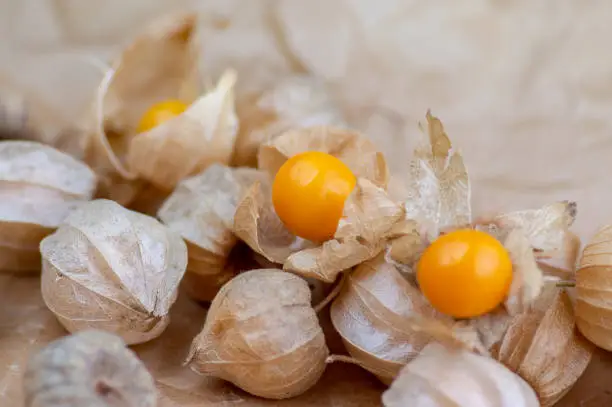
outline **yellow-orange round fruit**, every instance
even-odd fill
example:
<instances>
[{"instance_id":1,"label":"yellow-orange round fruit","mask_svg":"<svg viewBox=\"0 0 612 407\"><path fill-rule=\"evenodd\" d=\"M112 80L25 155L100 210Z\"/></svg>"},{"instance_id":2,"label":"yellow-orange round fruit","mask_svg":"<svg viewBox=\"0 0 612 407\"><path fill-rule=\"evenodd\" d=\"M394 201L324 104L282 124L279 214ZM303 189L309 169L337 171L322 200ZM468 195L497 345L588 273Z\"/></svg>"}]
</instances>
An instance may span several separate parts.
<instances>
[{"instance_id":1,"label":"yellow-orange round fruit","mask_svg":"<svg viewBox=\"0 0 612 407\"><path fill-rule=\"evenodd\" d=\"M148 131L168 120L181 114L186 110L188 105L179 100L167 100L153 105L145 112L140 121L137 130L140 133Z\"/></svg>"},{"instance_id":2,"label":"yellow-orange round fruit","mask_svg":"<svg viewBox=\"0 0 612 407\"><path fill-rule=\"evenodd\" d=\"M452 232L438 238L426 249L417 265L417 280L423 294L438 311L457 318L468 318L482 315L494 309L503 302L507 295L512 281L512 263L508 252L499 241L487 233L475 230L466 229Z\"/></svg>"},{"instance_id":3,"label":"yellow-orange round fruit","mask_svg":"<svg viewBox=\"0 0 612 407\"><path fill-rule=\"evenodd\" d=\"M356 185L356 177L352 172L340 159L323 152L310 151L298 154L287 160L278 171L275 177L272 188L272 198L275 211L288 230L299 237L318 242L331 239L334 235L343 212L345 201Z\"/></svg>"}]
</instances>

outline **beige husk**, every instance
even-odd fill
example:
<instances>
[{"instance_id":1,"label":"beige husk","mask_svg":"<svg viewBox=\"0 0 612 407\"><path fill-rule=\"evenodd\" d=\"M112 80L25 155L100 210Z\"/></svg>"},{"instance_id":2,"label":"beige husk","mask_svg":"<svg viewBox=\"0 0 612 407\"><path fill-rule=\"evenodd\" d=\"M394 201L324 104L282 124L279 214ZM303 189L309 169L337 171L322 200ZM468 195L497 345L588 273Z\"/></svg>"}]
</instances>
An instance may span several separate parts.
<instances>
[{"instance_id":1,"label":"beige husk","mask_svg":"<svg viewBox=\"0 0 612 407\"><path fill-rule=\"evenodd\" d=\"M401 206L390 199L384 189L388 180L388 173L384 158L365 137L351 131L328 127L313 127L288 131L260 147L259 166L273 177L282 164L291 156L304 151L323 151L339 158L348 165L358 178L356 187L345 203L343 214L333 239L320 244L304 240L291 234L276 215L272 204L269 185L258 183L249 189L237 207L234 224L235 233L255 251L270 261L282 264L284 269L306 277L313 278L329 283L335 281L339 273L375 256L383 250L395 225L405 217Z\"/></svg>"},{"instance_id":2,"label":"beige husk","mask_svg":"<svg viewBox=\"0 0 612 407\"><path fill-rule=\"evenodd\" d=\"M233 168L220 164L213 164L200 174L186 179L179 183L172 195L165 201L158 213L159 219L172 230L181 235L186 242L189 255L186 277L189 281L187 285L192 296L198 300L211 301L221 286L231 279L235 274L235 270L229 267L229 256L240 241L233 232L234 215L238 202L245 190L258 180L266 181L268 177L266 172L248 168Z\"/></svg>"},{"instance_id":3,"label":"beige husk","mask_svg":"<svg viewBox=\"0 0 612 407\"><path fill-rule=\"evenodd\" d=\"M365 178L381 188L386 188L389 178L389 174L385 159L383 155L368 138L354 131L338 127L326 126L313 126L306 128L289 130L266 143L261 144L258 155L258 168L268 171L273 177L287 159L297 154L308 151L322 151L338 158L346 164L358 178Z\"/></svg>"},{"instance_id":4,"label":"beige husk","mask_svg":"<svg viewBox=\"0 0 612 407\"><path fill-rule=\"evenodd\" d=\"M304 75L297 75L284 78L269 88L260 93L246 96L238 101L237 110L240 121L240 126L232 162L232 166L257 166L257 156L260 145L271 140L287 130L322 125L344 125L344 120L341 113L334 104L324 84L316 78Z\"/></svg>"},{"instance_id":5,"label":"beige husk","mask_svg":"<svg viewBox=\"0 0 612 407\"><path fill-rule=\"evenodd\" d=\"M25 407L157 407L157 392L153 378L137 355L125 346L124 342L118 337L107 332L96 330L90 330L58 339L47 345L29 360L24 376L23 382L25 401Z\"/></svg>"},{"instance_id":6,"label":"beige husk","mask_svg":"<svg viewBox=\"0 0 612 407\"><path fill-rule=\"evenodd\" d=\"M58 227L71 210L81 203L91 199L96 187L96 176L87 166L68 155L43 144L27 141L1 141L0 146L0 271L36 271L40 269L40 254L38 248L40 241Z\"/></svg>"},{"instance_id":7,"label":"beige husk","mask_svg":"<svg viewBox=\"0 0 612 407\"><path fill-rule=\"evenodd\" d=\"M607 225L601 228L585 247L579 263L579 268L576 274L576 300L575 304L576 322L579 329L584 336L596 345L612 352L612 226Z\"/></svg>"},{"instance_id":8,"label":"beige husk","mask_svg":"<svg viewBox=\"0 0 612 407\"><path fill-rule=\"evenodd\" d=\"M307 283L300 277L276 269L260 269L246 272L235 277L221 289L213 301L207 315L203 330L194 340L186 363L196 372L224 379L250 393L264 398L279 399L294 397L308 390L318 381L325 369L328 352L323 333L316 314L311 305L311 295Z\"/></svg>"},{"instance_id":9,"label":"beige husk","mask_svg":"<svg viewBox=\"0 0 612 407\"><path fill-rule=\"evenodd\" d=\"M127 167L144 179L164 190L172 190L182 178L195 174L203 170L209 165L216 162L226 164L230 161L238 128L238 123L234 107L234 86L237 80L235 71L227 70L220 79L215 89L205 94L197 100L182 114L163 123L147 132L133 135L129 142L127 158Z\"/></svg>"},{"instance_id":10,"label":"beige husk","mask_svg":"<svg viewBox=\"0 0 612 407\"><path fill-rule=\"evenodd\" d=\"M195 44L196 14L179 14L165 17L154 22L122 52L104 77L100 85L91 110L91 116L88 120L90 142L86 156L86 160L101 178L103 188L99 196L111 198L126 206L137 194L143 183L136 180L137 174L126 162L132 138L142 115L154 103L170 99L178 99L191 104L201 92L198 76L197 51Z\"/></svg>"},{"instance_id":11,"label":"beige husk","mask_svg":"<svg viewBox=\"0 0 612 407\"><path fill-rule=\"evenodd\" d=\"M573 307L567 292L550 283L535 303L532 310L514 317L504 337L496 346L494 357L528 382L535 390L543 407L553 406L574 384L583 373L591 360L593 346L580 335L576 328Z\"/></svg>"},{"instance_id":12,"label":"beige husk","mask_svg":"<svg viewBox=\"0 0 612 407\"><path fill-rule=\"evenodd\" d=\"M540 405L533 389L521 378L493 359L462 350L449 349L437 343L431 343L425 347L418 357L404 367L397 378L383 395L382 400L385 407L495 407L539 407Z\"/></svg>"},{"instance_id":13,"label":"beige husk","mask_svg":"<svg viewBox=\"0 0 612 407\"><path fill-rule=\"evenodd\" d=\"M43 260L42 271L42 295L46 304L68 331L73 332L94 328L112 332L120 336L129 344L142 343L159 336L169 322L168 312L177 297L178 287L187 266L187 250L184 242L179 236L151 217L128 210L114 202L106 200L95 200L81 206L70 214L57 231L43 240L40 245Z\"/></svg>"},{"instance_id":14,"label":"beige husk","mask_svg":"<svg viewBox=\"0 0 612 407\"><path fill-rule=\"evenodd\" d=\"M384 384L390 384L405 364L416 356L432 340L430 336L422 332L412 330L412 321L414 314L432 318L436 316L436 312L427 302L418 289L406 281L394 265L386 262L383 256L379 256L358 266L355 270L347 275L343 290L334 301L331 308L331 319L335 329L340 334L349 353L365 368L376 375Z\"/></svg>"}]
</instances>

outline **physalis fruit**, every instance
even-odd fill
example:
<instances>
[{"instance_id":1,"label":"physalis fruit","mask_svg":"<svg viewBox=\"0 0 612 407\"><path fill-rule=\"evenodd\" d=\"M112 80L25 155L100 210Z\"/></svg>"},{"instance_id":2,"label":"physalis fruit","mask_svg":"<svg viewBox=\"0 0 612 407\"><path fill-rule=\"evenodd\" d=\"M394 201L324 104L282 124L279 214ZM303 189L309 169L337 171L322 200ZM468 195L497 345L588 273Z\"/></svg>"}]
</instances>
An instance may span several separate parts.
<instances>
[{"instance_id":1,"label":"physalis fruit","mask_svg":"<svg viewBox=\"0 0 612 407\"><path fill-rule=\"evenodd\" d=\"M436 239L424 252L417 266L417 280L423 294L438 311L457 318L468 318L482 315L496 308L507 296L512 280L512 264L509 254L501 243L491 235L477 230L466 229L451 232Z\"/></svg>"},{"instance_id":2,"label":"physalis fruit","mask_svg":"<svg viewBox=\"0 0 612 407\"><path fill-rule=\"evenodd\" d=\"M160 102L153 105L145 112L140 121L137 130L139 134L150 130L168 120L181 114L186 110L188 105L179 100L165 100L167 101Z\"/></svg>"},{"instance_id":3,"label":"physalis fruit","mask_svg":"<svg viewBox=\"0 0 612 407\"><path fill-rule=\"evenodd\" d=\"M315 151L310 151L295 155L286 161L278 171L273 182L272 193L273 204L277 214L289 231L298 236L312 241L321 242L333 238L343 212L345 201L356 185L356 177L348 167L339 159L329 154Z\"/></svg>"}]
</instances>

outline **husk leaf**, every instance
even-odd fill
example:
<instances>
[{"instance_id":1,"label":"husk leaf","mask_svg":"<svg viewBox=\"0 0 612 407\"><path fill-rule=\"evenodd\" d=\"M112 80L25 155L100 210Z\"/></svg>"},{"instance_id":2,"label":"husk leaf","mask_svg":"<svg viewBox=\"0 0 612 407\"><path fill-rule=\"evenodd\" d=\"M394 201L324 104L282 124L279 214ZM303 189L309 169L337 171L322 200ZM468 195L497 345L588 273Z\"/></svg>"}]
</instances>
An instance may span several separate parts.
<instances>
[{"instance_id":1,"label":"husk leaf","mask_svg":"<svg viewBox=\"0 0 612 407\"><path fill-rule=\"evenodd\" d=\"M337 157L347 165L358 178L364 178L385 189L389 179L389 172L383 155L378 151L370 140L356 132L346 129L328 126L316 126L306 128L289 130L260 146L258 157L259 168L267 171L274 176L287 159L297 154L308 151L321 151Z\"/></svg>"},{"instance_id":2,"label":"husk leaf","mask_svg":"<svg viewBox=\"0 0 612 407\"><path fill-rule=\"evenodd\" d=\"M81 206L70 214L57 231L43 240L40 247L43 260L42 275L42 295L46 304L68 331L75 332L90 328L102 329L119 335L129 344L141 343L157 337L165 328L169 321L168 313L177 296L177 289L187 266L187 249L181 238L151 217L127 210L114 202L106 200L95 200Z\"/></svg>"},{"instance_id":3,"label":"husk leaf","mask_svg":"<svg viewBox=\"0 0 612 407\"><path fill-rule=\"evenodd\" d=\"M470 185L467 171L461 154L453 149L450 141L444 130L441 121L427 112L427 133L428 139L416 148L410 166L408 177L405 206L408 218L416 220L420 226L425 231L424 235L433 241L445 228L471 223Z\"/></svg>"},{"instance_id":4,"label":"husk leaf","mask_svg":"<svg viewBox=\"0 0 612 407\"><path fill-rule=\"evenodd\" d=\"M327 282L333 282L341 271L345 270L372 258L385 249L387 237L392 231L395 224L404 218L404 212L402 207L388 198L385 191L366 179L358 179L356 188L346 201L343 214L333 239L325 242L319 246L302 250L291 254L284 263L283 268L303 276L315 278Z\"/></svg>"},{"instance_id":5,"label":"husk leaf","mask_svg":"<svg viewBox=\"0 0 612 407\"><path fill-rule=\"evenodd\" d=\"M212 163L228 164L233 151L238 125L236 114L234 110L234 86L236 82L236 72L229 70L222 75L215 89L199 98L183 113L146 132L134 135L130 140L127 158L127 166L141 177L162 189L172 190L180 180L203 170Z\"/></svg>"},{"instance_id":6,"label":"husk leaf","mask_svg":"<svg viewBox=\"0 0 612 407\"><path fill-rule=\"evenodd\" d=\"M348 274L342 290L333 303L331 309L331 319L334 326L341 336L350 355L360 362L361 366L373 373L385 384L390 384L405 364L416 356L433 339L426 332L412 330L412 325L415 314L425 318L442 318L429 304L418 289L406 281L395 266L385 261L384 256L381 255L360 265L352 272Z\"/></svg>"},{"instance_id":7,"label":"husk leaf","mask_svg":"<svg viewBox=\"0 0 612 407\"><path fill-rule=\"evenodd\" d=\"M511 212L494 216L487 225L483 225L485 230L492 234L499 236L511 229L521 229L532 247L538 252L538 256L551 256L563 250L567 245L567 240L572 238L569 229L575 221L577 210L577 203L570 201L562 201L546 205L540 208Z\"/></svg>"},{"instance_id":8,"label":"husk leaf","mask_svg":"<svg viewBox=\"0 0 612 407\"><path fill-rule=\"evenodd\" d=\"M27 141L1 141L0 146L0 271L35 271L40 269L40 254L37 247L43 238L54 231L70 212L80 204L91 199L96 187L96 176L87 166L68 155L43 144Z\"/></svg>"},{"instance_id":9,"label":"husk leaf","mask_svg":"<svg viewBox=\"0 0 612 407\"><path fill-rule=\"evenodd\" d=\"M514 317L502 340L498 345L494 357L523 378L535 389L543 407L552 406L567 392L584 372L590 361L594 347L580 335L576 328L573 307L567 292L550 284L540 296L531 310Z\"/></svg>"},{"instance_id":10,"label":"husk leaf","mask_svg":"<svg viewBox=\"0 0 612 407\"><path fill-rule=\"evenodd\" d=\"M310 291L306 282L301 278L290 273L272 269L259 269L240 274L223 287L212 302L202 332L194 339L187 362L193 370L201 374L218 377L231 382L249 393L265 398L280 399L296 396L306 391L316 383L324 371L328 351L323 333L311 304Z\"/></svg>"},{"instance_id":11,"label":"husk leaf","mask_svg":"<svg viewBox=\"0 0 612 407\"><path fill-rule=\"evenodd\" d=\"M163 204L158 213L159 219L172 230L183 237L187 244L189 259L187 269L191 285L198 284L198 290L189 290L198 300L211 301L219 288L235 275L235 270L229 267L229 255L240 241L233 231L234 216L238 202L246 189L258 180L267 181L268 176L265 172L248 168L231 168L221 164L213 164L203 172L180 182L174 192Z\"/></svg>"},{"instance_id":12,"label":"husk leaf","mask_svg":"<svg viewBox=\"0 0 612 407\"><path fill-rule=\"evenodd\" d=\"M401 371L399 376L383 395L382 400L385 407L495 407L536 407L540 405L533 389L521 378L493 359L462 350L449 349L437 343L431 343L424 348L416 359L406 365Z\"/></svg>"},{"instance_id":13,"label":"husk leaf","mask_svg":"<svg viewBox=\"0 0 612 407\"><path fill-rule=\"evenodd\" d=\"M240 100L237 107L240 124L232 164L234 166L257 166L257 156L260 145L273 139L287 130L326 125L335 126L343 126L345 121L341 113L334 103L324 84L317 79L306 75L296 75L282 79L271 87L258 94L251 95Z\"/></svg>"},{"instance_id":14,"label":"husk leaf","mask_svg":"<svg viewBox=\"0 0 612 407\"><path fill-rule=\"evenodd\" d=\"M120 54L106 74L100 85L91 110L91 118L87 121L91 138L85 160L101 178L103 185L100 196L107 197L118 194L122 197L122 204L129 203L128 197L136 195L133 191L125 191L136 178L138 174L126 164L126 160L131 139L143 114L154 103L170 99L178 99L190 104L200 94L195 39L196 15L191 13L168 16L154 22ZM120 188L123 192L115 193L115 183L129 184ZM139 189L136 185L130 189Z\"/></svg>"},{"instance_id":15,"label":"husk leaf","mask_svg":"<svg viewBox=\"0 0 612 407\"><path fill-rule=\"evenodd\" d=\"M579 329L584 336L596 345L611 352L612 350L612 226L608 225L601 228L585 247L579 263L579 268L576 274L576 299L575 306L576 322Z\"/></svg>"}]
</instances>

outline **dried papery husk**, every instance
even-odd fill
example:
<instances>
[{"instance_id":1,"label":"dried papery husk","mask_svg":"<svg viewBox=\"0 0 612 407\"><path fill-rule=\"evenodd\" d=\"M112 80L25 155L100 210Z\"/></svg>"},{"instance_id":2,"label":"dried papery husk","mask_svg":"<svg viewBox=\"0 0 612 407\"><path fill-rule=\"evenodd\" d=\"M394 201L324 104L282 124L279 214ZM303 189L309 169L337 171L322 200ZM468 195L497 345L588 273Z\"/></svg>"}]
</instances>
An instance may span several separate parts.
<instances>
[{"instance_id":1,"label":"dried papery husk","mask_svg":"<svg viewBox=\"0 0 612 407\"><path fill-rule=\"evenodd\" d=\"M94 328L112 332L120 336L129 344L146 342L160 335L169 322L168 312L177 297L178 287L187 266L187 250L182 238L151 217L125 209L113 201L96 200L82 205L71 213L57 231L43 240L40 247L43 260L42 269L42 295L46 304L68 331L73 332Z\"/></svg>"},{"instance_id":2,"label":"dried papery husk","mask_svg":"<svg viewBox=\"0 0 612 407\"><path fill-rule=\"evenodd\" d=\"M237 106L237 110L240 121L240 126L232 162L232 166L257 166L257 156L260 145L271 140L286 131L292 129L323 125L341 126L346 125L341 113L333 101L324 83L313 77L305 75L296 75L281 79L272 87L257 94L250 95L240 100Z\"/></svg>"},{"instance_id":3,"label":"dried papery husk","mask_svg":"<svg viewBox=\"0 0 612 407\"><path fill-rule=\"evenodd\" d=\"M388 236L392 231L395 224L403 219L404 212L401 206L389 198L384 190L365 178L358 178L356 187L347 200L334 238L321 244L306 241L291 234L285 227L274 211L269 192L262 190L260 184L256 184L248 190L236 210L234 227L235 233L255 251L273 262L283 264L284 269L308 278L312 278L329 283L333 282L341 272L374 257L384 250Z\"/></svg>"},{"instance_id":4,"label":"dried papery husk","mask_svg":"<svg viewBox=\"0 0 612 407\"><path fill-rule=\"evenodd\" d=\"M181 179L200 172L213 163L228 164L232 155L238 127L238 122L234 107L234 87L237 78L235 71L229 70L223 74L215 88L198 99L183 113L146 132L133 135L128 148L127 163L128 167L140 176L160 188L167 190L172 190Z\"/></svg>"},{"instance_id":5,"label":"dried papery husk","mask_svg":"<svg viewBox=\"0 0 612 407\"><path fill-rule=\"evenodd\" d=\"M384 260L382 255L360 265L352 272L348 274L342 290L332 304L331 311L332 324L341 336L348 352L360 365L374 374L385 384L390 384L404 365L415 357L433 339L425 332L412 330L414 315L419 315L425 318L442 318L429 304L418 289L405 280L397 268Z\"/></svg>"},{"instance_id":6,"label":"dried papery husk","mask_svg":"<svg viewBox=\"0 0 612 407\"><path fill-rule=\"evenodd\" d=\"M238 202L247 188L257 181L267 182L268 173L250 168L233 168L220 164L213 164L200 174L183 180L168 199L163 204L158 213L159 219L172 230L181 235L187 244L189 259L187 266L190 292L194 298L203 301L211 301L221 286L235 275L237 270L229 265L230 254L240 241L233 231L234 216Z\"/></svg>"},{"instance_id":7,"label":"dried papery husk","mask_svg":"<svg viewBox=\"0 0 612 407\"><path fill-rule=\"evenodd\" d=\"M102 197L109 197L114 191L116 183L130 184L138 175L126 162L129 147L141 117L152 104L165 100L178 99L190 105L201 92L198 76L197 49L195 40L196 14L191 13L167 16L154 22L122 52L104 77L100 85L91 110L91 118L87 121L91 137L91 142L86 155L86 161L100 176L103 182ZM126 204L130 202L124 199L121 203Z\"/></svg>"},{"instance_id":8,"label":"dried papery husk","mask_svg":"<svg viewBox=\"0 0 612 407\"><path fill-rule=\"evenodd\" d=\"M445 228L471 223L470 184L466 167L461 154L454 150L441 122L428 111L426 116L427 128L422 131L427 133L427 140L421 143L415 150L410 165L409 173L406 178L408 182L404 195L408 197L404 202L408 218L415 220L424 231L424 235L430 240L434 240Z\"/></svg>"},{"instance_id":9,"label":"dried papery husk","mask_svg":"<svg viewBox=\"0 0 612 407\"><path fill-rule=\"evenodd\" d=\"M291 157L297 154L308 151L321 151L338 158L349 167L356 177L365 179L382 188L386 188L389 178L389 173L384 156L367 137L349 129L329 126L313 126L307 128L288 130L268 142L261 145L258 155L258 162L259 168L268 171L271 176L275 176L280 167Z\"/></svg>"},{"instance_id":10,"label":"dried papery husk","mask_svg":"<svg viewBox=\"0 0 612 407\"><path fill-rule=\"evenodd\" d=\"M90 330L59 339L49 344L29 360L24 376L25 407L155 407L157 403L157 392L153 378L136 354L126 347L124 342L119 337L103 331Z\"/></svg>"},{"instance_id":11,"label":"dried papery husk","mask_svg":"<svg viewBox=\"0 0 612 407\"><path fill-rule=\"evenodd\" d=\"M612 352L612 226L607 225L600 229L585 247L580 260L575 282L576 290L575 312L577 325L580 331L586 338L599 347Z\"/></svg>"},{"instance_id":12,"label":"dried papery husk","mask_svg":"<svg viewBox=\"0 0 612 407\"><path fill-rule=\"evenodd\" d=\"M494 357L528 382L536 391L543 407L552 406L567 392L584 372L590 361L594 347L576 330L573 307L569 296L565 290L557 288L554 284L548 285L530 310L514 317L502 340L496 346Z\"/></svg>"},{"instance_id":13,"label":"dried papery husk","mask_svg":"<svg viewBox=\"0 0 612 407\"><path fill-rule=\"evenodd\" d=\"M264 398L279 399L294 397L308 390L318 381L325 369L328 352L323 332L311 304L310 291L306 282L293 274L273 269L260 269L242 273L223 286L211 304L203 330L194 340L186 363L197 373L222 378L250 393Z\"/></svg>"},{"instance_id":14,"label":"dried papery husk","mask_svg":"<svg viewBox=\"0 0 612 407\"><path fill-rule=\"evenodd\" d=\"M418 357L404 367L397 378L383 394L382 400L385 407L519 407L539 407L540 405L533 389L521 378L493 359L463 350L453 350L436 343L431 343L422 350Z\"/></svg>"},{"instance_id":15,"label":"dried papery husk","mask_svg":"<svg viewBox=\"0 0 612 407\"><path fill-rule=\"evenodd\" d=\"M40 269L40 254L38 248L40 241L55 230L69 213L80 204L91 199L96 187L96 177L92 170L79 161L68 155L43 144L27 141L1 141L0 146L0 271L36 271Z\"/></svg>"},{"instance_id":16,"label":"dried papery husk","mask_svg":"<svg viewBox=\"0 0 612 407\"><path fill-rule=\"evenodd\" d=\"M521 229L540 258L569 253L571 258L576 249L576 237L568 230L574 223L577 212L577 203L572 201L561 201L546 205L540 208L511 212L494 216L487 220L482 220L478 228L497 236L503 236L508 230L517 228Z\"/></svg>"}]
</instances>

